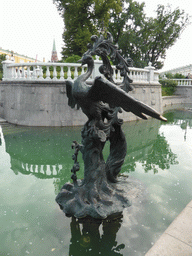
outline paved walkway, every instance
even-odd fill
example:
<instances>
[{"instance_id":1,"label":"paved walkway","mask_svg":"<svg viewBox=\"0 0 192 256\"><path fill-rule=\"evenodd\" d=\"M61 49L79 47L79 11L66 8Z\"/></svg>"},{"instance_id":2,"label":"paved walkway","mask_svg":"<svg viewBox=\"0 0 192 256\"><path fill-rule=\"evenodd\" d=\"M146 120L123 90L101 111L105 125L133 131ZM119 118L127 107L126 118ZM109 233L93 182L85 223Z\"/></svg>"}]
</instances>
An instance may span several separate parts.
<instances>
[{"instance_id":1,"label":"paved walkway","mask_svg":"<svg viewBox=\"0 0 192 256\"><path fill-rule=\"evenodd\" d=\"M192 256L192 201L191 201L172 223L154 245L145 255L146 256Z\"/></svg>"}]
</instances>

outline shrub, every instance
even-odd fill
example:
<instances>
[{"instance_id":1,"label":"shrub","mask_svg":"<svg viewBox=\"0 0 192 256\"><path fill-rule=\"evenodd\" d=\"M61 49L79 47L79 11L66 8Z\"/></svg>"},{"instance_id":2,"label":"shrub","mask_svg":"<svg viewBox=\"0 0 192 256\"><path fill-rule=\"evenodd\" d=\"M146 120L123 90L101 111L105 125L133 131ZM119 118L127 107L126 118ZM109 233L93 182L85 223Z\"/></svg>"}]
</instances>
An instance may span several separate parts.
<instances>
[{"instance_id":1,"label":"shrub","mask_svg":"<svg viewBox=\"0 0 192 256\"><path fill-rule=\"evenodd\" d=\"M185 79L185 76L179 73L173 74L169 72L170 73L165 73L166 78L169 79Z\"/></svg>"},{"instance_id":2,"label":"shrub","mask_svg":"<svg viewBox=\"0 0 192 256\"><path fill-rule=\"evenodd\" d=\"M162 95L164 96L168 96L173 95L176 90L177 82L173 80L169 79L160 79L159 81L162 87Z\"/></svg>"},{"instance_id":3,"label":"shrub","mask_svg":"<svg viewBox=\"0 0 192 256\"><path fill-rule=\"evenodd\" d=\"M185 79L187 77L179 73L175 73L177 74L174 74L174 78L177 79Z\"/></svg>"},{"instance_id":4,"label":"shrub","mask_svg":"<svg viewBox=\"0 0 192 256\"><path fill-rule=\"evenodd\" d=\"M78 55L71 55L73 56L68 56L70 57L66 58L64 62L67 63L78 63L76 62L82 58Z\"/></svg>"}]
</instances>

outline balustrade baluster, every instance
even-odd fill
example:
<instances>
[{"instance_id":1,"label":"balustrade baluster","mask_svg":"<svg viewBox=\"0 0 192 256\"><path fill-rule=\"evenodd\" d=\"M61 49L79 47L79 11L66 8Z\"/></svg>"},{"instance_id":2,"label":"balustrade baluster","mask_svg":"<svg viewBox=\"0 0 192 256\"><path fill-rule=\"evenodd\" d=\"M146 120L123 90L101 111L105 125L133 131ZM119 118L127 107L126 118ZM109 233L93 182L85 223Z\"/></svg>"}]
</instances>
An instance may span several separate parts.
<instances>
[{"instance_id":1,"label":"balustrade baluster","mask_svg":"<svg viewBox=\"0 0 192 256\"><path fill-rule=\"evenodd\" d=\"M130 70L129 75L130 79L134 78L133 77L133 76L132 72L133 74L132 70Z\"/></svg>"},{"instance_id":2,"label":"balustrade baluster","mask_svg":"<svg viewBox=\"0 0 192 256\"><path fill-rule=\"evenodd\" d=\"M56 66L53 66L53 80L57 80L57 75Z\"/></svg>"},{"instance_id":3,"label":"balustrade baluster","mask_svg":"<svg viewBox=\"0 0 192 256\"><path fill-rule=\"evenodd\" d=\"M141 81L141 71L138 71L138 81Z\"/></svg>"},{"instance_id":4,"label":"balustrade baluster","mask_svg":"<svg viewBox=\"0 0 192 256\"><path fill-rule=\"evenodd\" d=\"M147 82L148 77L148 73L146 71L145 73L145 81Z\"/></svg>"},{"instance_id":5,"label":"balustrade baluster","mask_svg":"<svg viewBox=\"0 0 192 256\"><path fill-rule=\"evenodd\" d=\"M20 71L20 67L18 67L17 72L17 79L20 79L21 75Z\"/></svg>"},{"instance_id":6,"label":"balustrade baluster","mask_svg":"<svg viewBox=\"0 0 192 256\"><path fill-rule=\"evenodd\" d=\"M64 80L64 75L63 66L59 67L61 68L60 75L60 80Z\"/></svg>"},{"instance_id":7,"label":"balustrade baluster","mask_svg":"<svg viewBox=\"0 0 192 256\"><path fill-rule=\"evenodd\" d=\"M133 71L133 81L136 80L136 73L137 72Z\"/></svg>"},{"instance_id":8,"label":"balustrade baluster","mask_svg":"<svg viewBox=\"0 0 192 256\"><path fill-rule=\"evenodd\" d=\"M37 78L36 72L36 68L37 67L33 66L33 71L32 76L33 80L36 80Z\"/></svg>"},{"instance_id":9,"label":"balustrade baluster","mask_svg":"<svg viewBox=\"0 0 192 256\"><path fill-rule=\"evenodd\" d=\"M141 79L142 75L142 72L140 71L137 72L137 75L138 79L137 77L138 81L139 81L143 80Z\"/></svg>"},{"instance_id":10,"label":"balustrade baluster","mask_svg":"<svg viewBox=\"0 0 192 256\"><path fill-rule=\"evenodd\" d=\"M144 72L143 71L139 72L141 73L140 80L143 81L144 79Z\"/></svg>"},{"instance_id":11,"label":"balustrade baluster","mask_svg":"<svg viewBox=\"0 0 192 256\"><path fill-rule=\"evenodd\" d=\"M15 68L13 67L11 67L11 79L14 80L15 78Z\"/></svg>"},{"instance_id":12,"label":"balustrade baluster","mask_svg":"<svg viewBox=\"0 0 192 256\"><path fill-rule=\"evenodd\" d=\"M51 78L50 77L50 73L49 66L46 66L46 80L50 80Z\"/></svg>"},{"instance_id":13,"label":"balustrade baluster","mask_svg":"<svg viewBox=\"0 0 192 256\"><path fill-rule=\"evenodd\" d=\"M31 79L30 66L28 66L27 69L27 80L30 80Z\"/></svg>"},{"instance_id":14,"label":"balustrade baluster","mask_svg":"<svg viewBox=\"0 0 192 256\"><path fill-rule=\"evenodd\" d=\"M115 68L116 67L112 66L113 72L113 76L112 77L114 81L116 81L116 77Z\"/></svg>"},{"instance_id":15,"label":"balustrade baluster","mask_svg":"<svg viewBox=\"0 0 192 256\"><path fill-rule=\"evenodd\" d=\"M82 67L81 75L85 73L85 67Z\"/></svg>"},{"instance_id":16,"label":"balustrade baluster","mask_svg":"<svg viewBox=\"0 0 192 256\"><path fill-rule=\"evenodd\" d=\"M23 81L25 78L25 70L23 65L22 67L22 70L21 77Z\"/></svg>"},{"instance_id":17,"label":"balustrade baluster","mask_svg":"<svg viewBox=\"0 0 192 256\"><path fill-rule=\"evenodd\" d=\"M39 68L39 80L44 80L43 75L43 69L41 65Z\"/></svg>"},{"instance_id":18,"label":"balustrade baluster","mask_svg":"<svg viewBox=\"0 0 192 256\"><path fill-rule=\"evenodd\" d=\"M120 82L121 80L120 70L117 70L117 76L116 74L117 80L117 82Z\"/></svg>"},{"instance_id":19,"label":"balustrade baluster","mask_svg":"<svg viewBox=\"0 0 192 256\"><path fill-rule=\"evenodd\" d=\"M79 76L78 75L77 67L75 67L74 75L74 79L75 79Z\"/></svg>"},{"instance_id":20,"label":"balustrade baluster","mask_svg":"<svg viewBox=\"0 0 192 256\"><path fill-rule=\"evenodd\" d=\"M72 80L71 75L71 70L69 66L68 66L67 79Z\"/></svg>"}]
</instances>

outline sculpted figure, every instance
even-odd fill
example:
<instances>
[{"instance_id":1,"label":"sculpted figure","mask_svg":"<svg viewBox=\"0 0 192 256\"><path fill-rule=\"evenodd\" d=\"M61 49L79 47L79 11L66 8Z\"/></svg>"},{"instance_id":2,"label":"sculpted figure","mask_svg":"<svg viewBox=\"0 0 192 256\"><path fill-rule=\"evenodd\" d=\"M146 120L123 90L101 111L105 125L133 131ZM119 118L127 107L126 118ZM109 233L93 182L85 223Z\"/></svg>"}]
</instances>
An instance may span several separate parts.
<instances>
[{"instance_id":1,"label":"sculpted figure","mask_svg":"<svg viewBox=\"0 0 192 256\"><path fill-rule=\"evenodd\" d=\"M88 50L81 59L82 65L87 64L88 68L86 73L79 76L74 82L68 81L66 83L68 102L69 106L73 108L76 106L81 109L88 119L82 131L82 144L80 145L76 142L72 143L76 153L73 155L74 163L72 170L72 174L73 184L69 183L65 184L56 198L57 203L67 216L73 216L77 218L81 218L89 216L94 218L103 219L121 213L125 207L130 206L130 202L122 189L119 188L117 177L120 171L126 155L126 142L124 134L121 128L123 120L118 118L118 112L124 111L133 113L143 119L147 119L147 115L160 120L166 121L167 120L163 117L152 108L128 95L128 91L133 89L131 85L132 80L128 76L129 69L128 68L131 64L131 60L126 61L120 54L120 51L112 44L113 40L109 32L107 38L102 37L92 36L93 45L88 45ZM89 77L92 73L94 65L93 55L98 55L103 59L103 64L99 70L105 77L97 76L91 85L86 82ZM112 79L113 71L108 58L109 55L118 62L117 69L119 69L124 78L119 86ZM81 151L84 162L84 180L77 180L76 172L79 170L79 164L77 160L78 151ZM105 144L107 140L110 141L110 153L105 163L102 152Z\"/></svg>"}]
</instances>

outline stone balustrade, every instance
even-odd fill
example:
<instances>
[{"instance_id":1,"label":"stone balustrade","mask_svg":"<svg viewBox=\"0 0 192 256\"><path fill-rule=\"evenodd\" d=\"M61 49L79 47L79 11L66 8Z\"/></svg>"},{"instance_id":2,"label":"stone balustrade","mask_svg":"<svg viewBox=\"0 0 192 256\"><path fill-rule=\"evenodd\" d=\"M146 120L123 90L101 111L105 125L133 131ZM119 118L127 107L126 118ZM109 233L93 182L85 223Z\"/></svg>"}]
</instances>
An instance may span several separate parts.
<instances>
[{"instance_id":1,"label":"stone balustrade","mask_svg":"<svg viewBox=\"0 0 192 256\"><path fill-rule=\"evenodd\" d=\"M170 79L176 81L178 86L192 86L192 79Z\"/></svg>"},{"instance_id":2,"label":"stone balustrade","mask_svg":"<svg viewBox=\"0 0 192 256\"><path fill-rule=\"evenodd\" d=\"M57 81L74 80L80 75L86 72L87 67L86 65L82 67L80 63L52 63L50 62L46 63L42 62L28 63L15 63L9 60L3 61L3 81L46 81L44 82L51 81ZM137 84L139 83L144 84L158 83L159 77L159 72L154 70L154 69L149 62L149 66L142 69L133 67L129 68L130 72L129 77ZM99 67L103 62L96 58L95 63L95 67L91 76L89 79L90 83L96 76L102 75L99 72ZM123 79L120 75L120 70L117 70L115 66L112 66L114 72L113 78L116 83L121 83L122 79Z\"/></svg>"}]
</instances>

